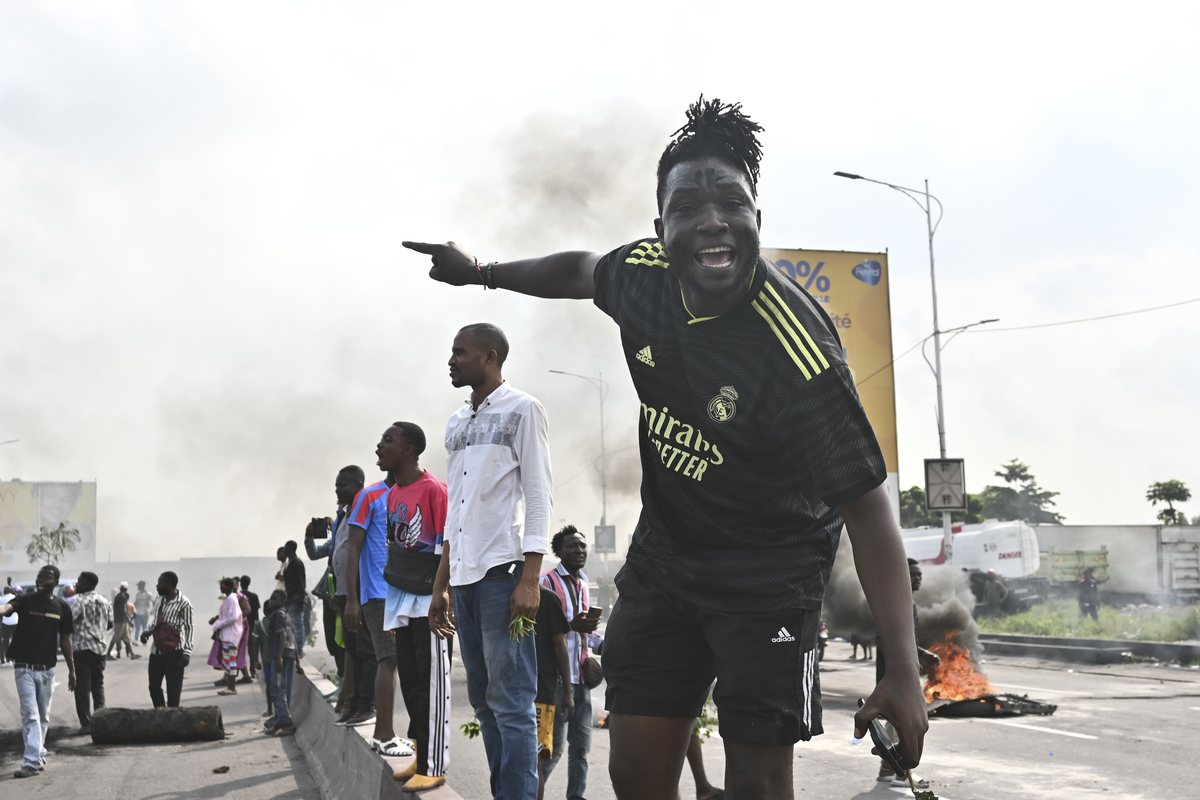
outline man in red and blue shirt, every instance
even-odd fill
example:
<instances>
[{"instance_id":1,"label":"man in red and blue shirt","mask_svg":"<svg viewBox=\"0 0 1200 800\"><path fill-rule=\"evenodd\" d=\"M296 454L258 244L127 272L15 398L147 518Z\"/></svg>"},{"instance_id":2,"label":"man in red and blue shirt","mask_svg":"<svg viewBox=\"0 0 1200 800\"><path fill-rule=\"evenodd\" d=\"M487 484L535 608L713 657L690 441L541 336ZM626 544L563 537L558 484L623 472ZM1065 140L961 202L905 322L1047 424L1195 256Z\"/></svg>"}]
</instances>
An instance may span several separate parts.
<instances>
[{"instance_id":1,"label":"man in red and blue shirt","mask_svg":"<svg viewBox=\"0 0 1200 800\"><path fill-rule=\"evenodd\" d=\"M384 576L387 559L387 493L396 483L396 474L403 466L408 444L399 422L385 429L376 448L377 466L387 473L385 479L364 489L355 499L350 518L347 566L347 597L344 624L358 635L359 654L378 663L375 679L375 727L371 745L377 751L388 756L412 755L411 747L394 734L393 718L396 672L396 640L394 635L384 629L384 616L387 587Z\"/></svg>"},{"instance_id":2,"label":"man in red and blue shirt","mask_svg":"<svg viewBox=\"0 0 1200 800\"><path fill-rule=\"evenodd\" d=\"M406 792L422 791L443 784L449 759L449 717L450 687L449 642L432 633L429 617L433 588L432 579L440 562L447 516L448 489L445 482L419 465L419 457L426 447L426 436L419 426L407 422L395 424L402 434L404 454L401 467L393 472L394 484L386 494L387 522L387 563L384 574L387 585L383 628L394 636L400 686L410 722L407 734L414 743L417 758L407 768L394 774L394 779L405 781L403 788ZM413 575L424 571L430 582L415 586Z\"/></svg>"}]
</instances>

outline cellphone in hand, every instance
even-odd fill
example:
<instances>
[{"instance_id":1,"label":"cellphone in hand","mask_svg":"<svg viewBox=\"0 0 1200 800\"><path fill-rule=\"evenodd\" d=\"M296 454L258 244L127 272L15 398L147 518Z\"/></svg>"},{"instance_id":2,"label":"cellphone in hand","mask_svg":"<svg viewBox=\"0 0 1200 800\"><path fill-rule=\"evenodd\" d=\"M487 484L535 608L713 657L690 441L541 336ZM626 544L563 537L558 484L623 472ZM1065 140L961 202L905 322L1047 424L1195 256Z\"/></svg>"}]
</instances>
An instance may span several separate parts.
<instances>
[{"instance_id":1,"label":"cellphone in hand","mask_svg":"<svg viewBox=\"0 0 1200 800\"><path fill-rule=\"evenodd\" d=\"M311 538L318 539L328 538L329 534L329 518L321 517L323 518L312 518L311 523Z\"/></svg>"},{"instance_id":2,"label":"cellphone in hand","mask_svg":"<svg viewBox=\"0 0 1200 800\"><path fill-rule=\"evenodd\" d=\"M881 757L895 772L898 778L902 780L907 779L908 770L901 765L899 751L878 717L870 721L868 728L869 734ZM858 707L862 707L865 703L865 699L859 698Z\"/></svg>"},{"instance_id":3,"label":"cellphone in hand","mask_svg":"<svg viewBox=\"0 0 1200 800\"><path fill-rule=\"evenodd\" d=\"M596 619L600 618L603 609L599 606L591 606L585 613L585 618L590 619Z\"/></svg>"}]
</instances>

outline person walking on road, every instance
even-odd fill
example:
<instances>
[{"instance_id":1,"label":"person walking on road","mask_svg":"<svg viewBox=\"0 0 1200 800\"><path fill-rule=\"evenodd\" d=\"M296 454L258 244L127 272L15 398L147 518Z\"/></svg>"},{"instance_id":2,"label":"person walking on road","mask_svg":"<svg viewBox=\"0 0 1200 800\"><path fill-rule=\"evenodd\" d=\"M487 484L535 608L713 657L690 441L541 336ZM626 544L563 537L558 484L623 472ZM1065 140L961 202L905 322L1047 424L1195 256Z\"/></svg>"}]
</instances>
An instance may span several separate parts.
<instances>
[{"instance_id":1,"label":"person walking on road","mask_svg":"<svg viewBox=\"0 0 1200 800\"><path fill-rule=\"evenodd\" d=\"M140 644L142 635L146 628L150 610L154 600L153 596L146 590L146 581L137 581L138 591L133 601L135 610L133 639Z\"/></svg>"},{"instance_id":2,"label":"person walking on road","mask_svg":"<svg viewBox=\"0 0 1200 800\"><path fill-rule=\"evenodd\" d=\"M238 583L235 578L222 578L220 582L220 590L224 595L219 613L209 621L213 628L214 650L219 648L218 663L225 673L225 687L217 693L224 696L237 694L238 661L239 647L243 636L245 621L237 589Z\"/></svg>"},{"instance_id":3,"label":"person walking on road","mask_svg":"<svg viewBox=\"0 0 1200 800\"><path fill-rule=\"evenodd\" d=\"M142 644L153 638L148 667L149 691L154 708L179 706L185 670L189 663L193 645L193 609L189 599L178 591L178 575L168 570L159 576L156 588L159 595L151 609L150 628L142 633ZM166 697L163 692L164 678L166 683Z\"/></svg>"},{"instance_id":4,"label":"person walking on road","mask_svg":"<svg viewBox=\"0 0 1200 800\"><path fill-rule=\"evenodd\" d=\"M0 607L0 618L16 612L20 615L8 654L14 663L14 676L19 699L24 747L23 764L14 774L17 779L39 776L46 761L45 739L49 728L51 702L57 663L57 649L61 648L64 662L68 669L68 691L76 691L77 677L73 657L72 634L74 629L71 610L65 602L53 596L61 574L57 566L45 565L37 572L35 592L18 595Z\"/></svg>"},{"instance_id":5,"label":"person walking on road","mask_svg":"<svg viewBox=\"0 0 1200 800\"><path fill-rule=\"evenodd\" d=\"M137 657L132 650L130 627L132 620L128 612L129 598L127 582L122 582L111 603L112 619L112 634L105 656L109 660L120 659L122 643L130 659ZM116 657L111 654L115 645L116 651Z\"/></svg>"},{"instance_id":6,"label":"person walking on road","mask_svg":"<svg viewBox=\"0 0 1200 800\"><path fill-rule=\"evenodd\" d=\"M105 707L104 673L106 661L106 640L108 630L114 627L114 609L107 599L94 590L99 582L98 576L89 570L80 573L76 583L77 596L71 606L74 631L72 641L77 677L75 701L81 734L90 734L92 712Z\"/></svg>"},{"instance_id":7,"label":"person walking on road","mask_svg":"<svg viewBox=\"0 0 1200 800\"><path fill-rule=\"evenodd\" d=\"M534 800L538 789L536 714L537 674L534 636L523 633L536 617L540 602L539 580L543 556L547 550L553 491L546 412L539 401L504 381L501 370L509 352L508 340L499 328L486 322L464 326L454 339L449 363L452 386L472 388L467 402L447 421L446 438L449 499L445 541L430 607L430 623L436 634L446 638L457 630L460 653L466 672L469 701L479 721L490 771L493 795L504 800Z\"/></svg>"}]
</instances>

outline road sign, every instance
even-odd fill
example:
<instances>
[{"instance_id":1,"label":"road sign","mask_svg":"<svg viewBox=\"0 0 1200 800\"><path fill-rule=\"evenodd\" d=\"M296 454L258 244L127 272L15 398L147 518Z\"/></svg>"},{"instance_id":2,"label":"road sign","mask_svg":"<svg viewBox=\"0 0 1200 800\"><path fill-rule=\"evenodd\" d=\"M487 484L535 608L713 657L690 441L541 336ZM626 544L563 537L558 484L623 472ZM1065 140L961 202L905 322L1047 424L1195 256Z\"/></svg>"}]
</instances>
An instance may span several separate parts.
<instances>
[{"instance_id":1,"label":"road sign","mask_svg":"<svg viewBox=\"0 0 1200 800\"><path fill-rule=\"evenodd\" d=\"M925 459L926 493L926 509L930 511L966 511L968 500L965 488L965 472L963 459Z\"/></svg>"},{"instance_id":2,"label":"road sign","mask_svg":"<svg viewBox=\"0 0 1200 800\"><path fill-rule=\"evenodd\" d=\"M615 526L607 525L605 526L595 526L594 531L594 543L593 552L598 553L616 553L615 532Z\"/></svg>"}]
</instances>

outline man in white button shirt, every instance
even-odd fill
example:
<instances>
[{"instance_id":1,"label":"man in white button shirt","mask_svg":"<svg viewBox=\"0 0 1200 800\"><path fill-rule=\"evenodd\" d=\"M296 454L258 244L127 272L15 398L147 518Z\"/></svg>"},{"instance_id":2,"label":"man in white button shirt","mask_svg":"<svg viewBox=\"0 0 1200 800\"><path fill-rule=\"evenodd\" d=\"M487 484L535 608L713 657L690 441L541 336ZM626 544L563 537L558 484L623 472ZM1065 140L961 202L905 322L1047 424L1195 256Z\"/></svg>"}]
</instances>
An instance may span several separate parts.
<instances>
[{"instance_id":1,"label":"man in white button shirt","mask_svg":"<svg viewBox=\"0 0 1200 800\"><path fill-rule=\"evenodd\" d=\"M458 634L460 654L467 672L468 698L478 717L490 770L492 795L499 800L534 800L538 788L535 701L537 680L534 637L510 635L510 624L519 617L535 619L540 600L539 577L542 559L547 550L552 491L546 414L540 402L504 382L500 371L510 349L502 331L492 324L478 323L464 327L455 338L449 363L452 386L472 388L471 398L447 423L448 508L444 546L430 609L430 627L441 637Z\"/></svg>"}]
</instances>

